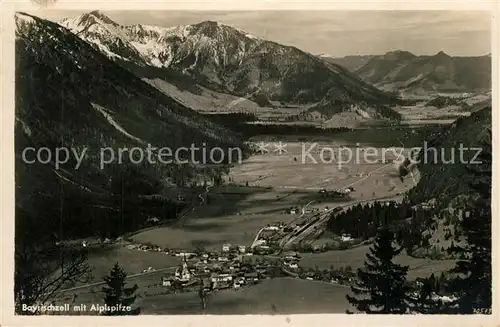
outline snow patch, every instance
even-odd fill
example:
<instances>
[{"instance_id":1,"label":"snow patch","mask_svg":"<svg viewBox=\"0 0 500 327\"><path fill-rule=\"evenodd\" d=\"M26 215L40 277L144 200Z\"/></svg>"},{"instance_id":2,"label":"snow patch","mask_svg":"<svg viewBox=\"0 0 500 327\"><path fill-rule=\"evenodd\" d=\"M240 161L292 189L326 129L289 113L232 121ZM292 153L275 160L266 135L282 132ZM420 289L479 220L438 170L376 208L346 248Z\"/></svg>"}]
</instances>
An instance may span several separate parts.
<instances>
[{"instance_id":1,"label":"snow patch","mask_svg":"<svg viewBox=\"0 0 500 327\"><path fill-rule=\"evenodd\" d=\"M34 18L23 13L17 13L16 12L15 17L16 22L21 21L24 23L29 23L27 24L34 23L35 23L35 19Z\"/></svg>"},{"instance_id":2,"label":"snow patch","mask_svg":"<svg viewBox=\"0 0 500 327\"><path fill-rule=\"evenodd\" d=\"M32 132L30 128L21 120L17 118L16 117L16 122L17 120L20 124L21 123L22 128L24 132L27 136L31 136L32 134Z\"/></svg>"},{"instance_id":3,"label":"snow patch","mask_svg":"<svg viewBox=\"0 0 500 327\"><path fill-rule=\"evenodd\" d=\"M146 142L130 134L122 127L117 123L104 107L98 105L93 103L91 103L92 106L106 118L106 119L113 127L124 135L135 141L136 141L142 144L145 144Z\"/></svg>"}]
</instances>

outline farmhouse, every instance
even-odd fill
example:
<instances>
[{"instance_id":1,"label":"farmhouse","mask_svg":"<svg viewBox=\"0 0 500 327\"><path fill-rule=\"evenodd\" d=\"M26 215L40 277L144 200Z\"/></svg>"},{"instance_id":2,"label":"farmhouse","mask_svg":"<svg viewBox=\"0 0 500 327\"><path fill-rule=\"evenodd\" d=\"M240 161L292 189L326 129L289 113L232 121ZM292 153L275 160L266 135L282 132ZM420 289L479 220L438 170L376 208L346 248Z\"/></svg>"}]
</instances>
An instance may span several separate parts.
<instances>
[{"instance_id":1,"label":"farmhouse","mask_svg":"<svg viewBox=\"0 0 500 327\"><path fill-rule=\"evenodd\" d=\"M164 276L162 279L162 286L167 287L168 287L172 286L173 282L173 279L169 276Z\"/></svg>"},{"instance_id":2,"label":"farmhouse","mask_svg":"<svg viewBox=\"0 0 500 327\"><path fill-rule=\"evenodd\" d=\"M229 274L214 274L211 279L211 283L212 282L214 288L220 288L218 289L226 288L230 287L231 283L233 280L232 276Z\"/></svg>"},{"instance_id":3,"label":"farmhouse","mask_svg":"<svg viewBox=\"0 0 500 327\"><path fill-rule=\"evenodd\" d=\"M252 272L248 273L245 273L244 278L249 281L253 281L255 283L259 281L259 276L257 272Z\"/></svg>"},{"instance_id":4,"label":"farmhouse","mask_svg":"<svg viewBox=\"0 0 500 327\"><path fill-rule=\"evenodd\" d=\"M343 234L340 238L340 239L342 242L346 242L354 240L355 239L350 236L352 235L347 234Z\"/></svg>"},{"instance_id":5,"label":"farmhouse","mask_svg":"<svg viewBox=\"0 0 500 327\"><path fill-rule=\"evenodd\" d=\"M262 246L266 244L268 242L264 239L258 239L254 244L255 247Z\"/></svg>"},{"instance_id":6,"label":"farmhouse","mask_svg":"<svg viewBox=\"0 0 500 327\"><path fill-rule=\"evenodd\" d=\"M231 248L231 244L227 243L225 244L223 244L222 249L223 252L229 252Z\"/></svg>"}]
</instances>

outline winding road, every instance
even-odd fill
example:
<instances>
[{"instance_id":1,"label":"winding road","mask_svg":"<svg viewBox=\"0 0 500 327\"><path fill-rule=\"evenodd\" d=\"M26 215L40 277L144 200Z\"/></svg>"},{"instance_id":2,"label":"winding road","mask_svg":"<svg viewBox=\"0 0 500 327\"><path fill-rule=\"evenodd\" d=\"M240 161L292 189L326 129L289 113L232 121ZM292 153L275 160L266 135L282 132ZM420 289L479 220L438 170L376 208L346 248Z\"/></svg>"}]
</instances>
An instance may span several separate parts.
<instances>
[{"instance_id":1,"label":"winding road","mask_svg":"<svg viewBox=\"0 0 500 327\"><path fill-rule=\"evenodd\" d=\"M192 207L187 210L182 216L180 216L176 222L179 226L182 226L185 222L187 219L188 214L192 213L196 208L204 204L205 204L205 197L213 186L209 185L210 186L206 186L205 191L197 195L200 200L200 203L196 205L192 205Z\"/></svg>"},{"instance_id":2,"label":"winding road","mask_svg":"<svg viewBox=\"0 0 500 327\"><path fill-rule=\"evenodd\" d=\"M174 270L179 267L177 266L173 266L175 267L168 267L160 269L157 269L153 271L149 271L147 272L130 275L127 276L126 279L130 279L143 276L146 275L151 275L157 273ZM104 280L103 282L97 282L78 286L60 290L55 293L62 293L91 287L105 284Z\"/></svg>"}]
</instances>

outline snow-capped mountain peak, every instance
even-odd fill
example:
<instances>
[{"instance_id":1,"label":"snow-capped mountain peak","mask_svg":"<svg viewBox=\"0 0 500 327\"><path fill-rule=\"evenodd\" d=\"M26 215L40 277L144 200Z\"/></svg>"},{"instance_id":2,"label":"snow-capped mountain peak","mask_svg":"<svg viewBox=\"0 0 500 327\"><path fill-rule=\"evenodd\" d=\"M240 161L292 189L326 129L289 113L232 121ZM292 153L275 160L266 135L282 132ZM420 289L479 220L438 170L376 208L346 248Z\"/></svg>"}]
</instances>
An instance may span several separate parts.
<instances>
[{"instance_id":1,"label":"snow-capped mountain peak","mask_svg":"<svg viewBox=\"0 0 500 327\"><path fill-rule=\"evenodd\" d=\"M198 58L198 54L202 52L213 58L216 65L226 65L230 63L239 63L244 55L249 49L258 46L263 40L245 31L214 21L205 21L191 25L183 25L172 27L165 27L137 24L124 26L117 23L105 15L97 11L93 11L79 16L62 20L60 24L90 43L111 58L131 60L142 65L158 67L168 67L172 64L184 61L192 56ZM187 65L192 68L197 64L197 58L195 62Z\"/></svg>"},{"instance_id":2,"label":"snow-capped mountain peak","mask_svg":"<svg viewBox=\"0 0 500 327\"><path fill-rule=\"evenodd\" d=\"M67 28L75 34L88 42L96 48L111 58L117 58L125 60L132 60L138 63L145 61L144 56L130 43L128 31L105 15L96 10L91 12L83 14L76 17L69 18L62 20L59 24Z\"/></svg>"},{"instance_id":3,"label":"snow-capped mountain peak","mask_svg":"<svg viewBox=\"0 0 500 327\"><path fill-rule=\"evenodd\" d=\"M59 23L71 30L78 29L80 30L88 28L95 24L104 25L110 25L114 27L118 27L119 25L107 16L96 10L91 12L87 13L74 17L64 19Z\"/></svg>"},{"instance_id":4,"label":"snow-capped mountain peak","mask_svg":"<svg viewBox=\"0 0 500 327\"><path fill-rule=\"evenodd\" d=\"M272 106L270 100L299 103L317 103L324 99L331 88L348 99L359 98L368 103L374 99L381 99L389 96L359 80L356 76L350 75L344 69L294 47L284 45L256 37L245 31L219 22L207 20L196 24L165 27L138 24L125 26L117 24L99 13L91 13L67 20L60 23L68 28L112 59L124 65L142 78L149 80L177 81L182 89L188 85L199 85L215 91L255 99L264 106ZM329 96L324 102L325 106L331 106Z\"/></svg>"}]
</instances>

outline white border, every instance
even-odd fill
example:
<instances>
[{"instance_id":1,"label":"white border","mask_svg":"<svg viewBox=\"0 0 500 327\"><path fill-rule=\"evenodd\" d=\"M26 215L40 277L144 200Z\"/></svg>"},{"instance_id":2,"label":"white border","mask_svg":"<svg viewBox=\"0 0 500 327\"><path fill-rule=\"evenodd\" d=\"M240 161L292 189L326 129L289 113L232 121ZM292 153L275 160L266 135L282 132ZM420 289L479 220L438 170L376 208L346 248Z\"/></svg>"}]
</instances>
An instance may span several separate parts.
<instances>
[{"instance_id":1,"label":"white border","mask_svg":"<svg viewBox=\"0 0 500 327\"><path fill-rule=\"evenodd\" d=\"M499 213L498 201L492 201L493 223L493 304L494 310L492 316L410 316L322 314L300 315L283 315L267 316L263 315L231 316L224 315L216 316L207 315L183 316L94 317L82 316L67 317L49 316L26 317L13 315L13 276L14 258L13 254L14 218L14 72L14 25L13 12L18 11L28 11L36 14L35 10L150 10L154 9L159 10L484 10L492 12L492 44L493 140L494 162L498 162L497 152L500 139L497 129L499 122L498 106L499 48L499 28L498 17L500 6L499 1L476 1L472 0L452 1L360 1L341 2L305 1L189 1L177 2L173 1L135 2L131 0L97 2L79 1L59 1L41 9L29 1L23 1L2 1L1 32L2 37L1 50L1 92L2 108L0 112L1 118L0 176L1 188L1 227L2 239L1 263L2 267L1 274L0 325L5 326L82 326L91 325L114 326L205 326L209 325L222 326L267 326L272 325L295 326L326 326L331 325L354 326L442 326L496 326L500 325L499 314L499 305L498 278L500 274L498 262L498 238L500 234ZM493 172L493 200L498 198L499 166L495 164Z\"/></svg>"}]
</instances>

